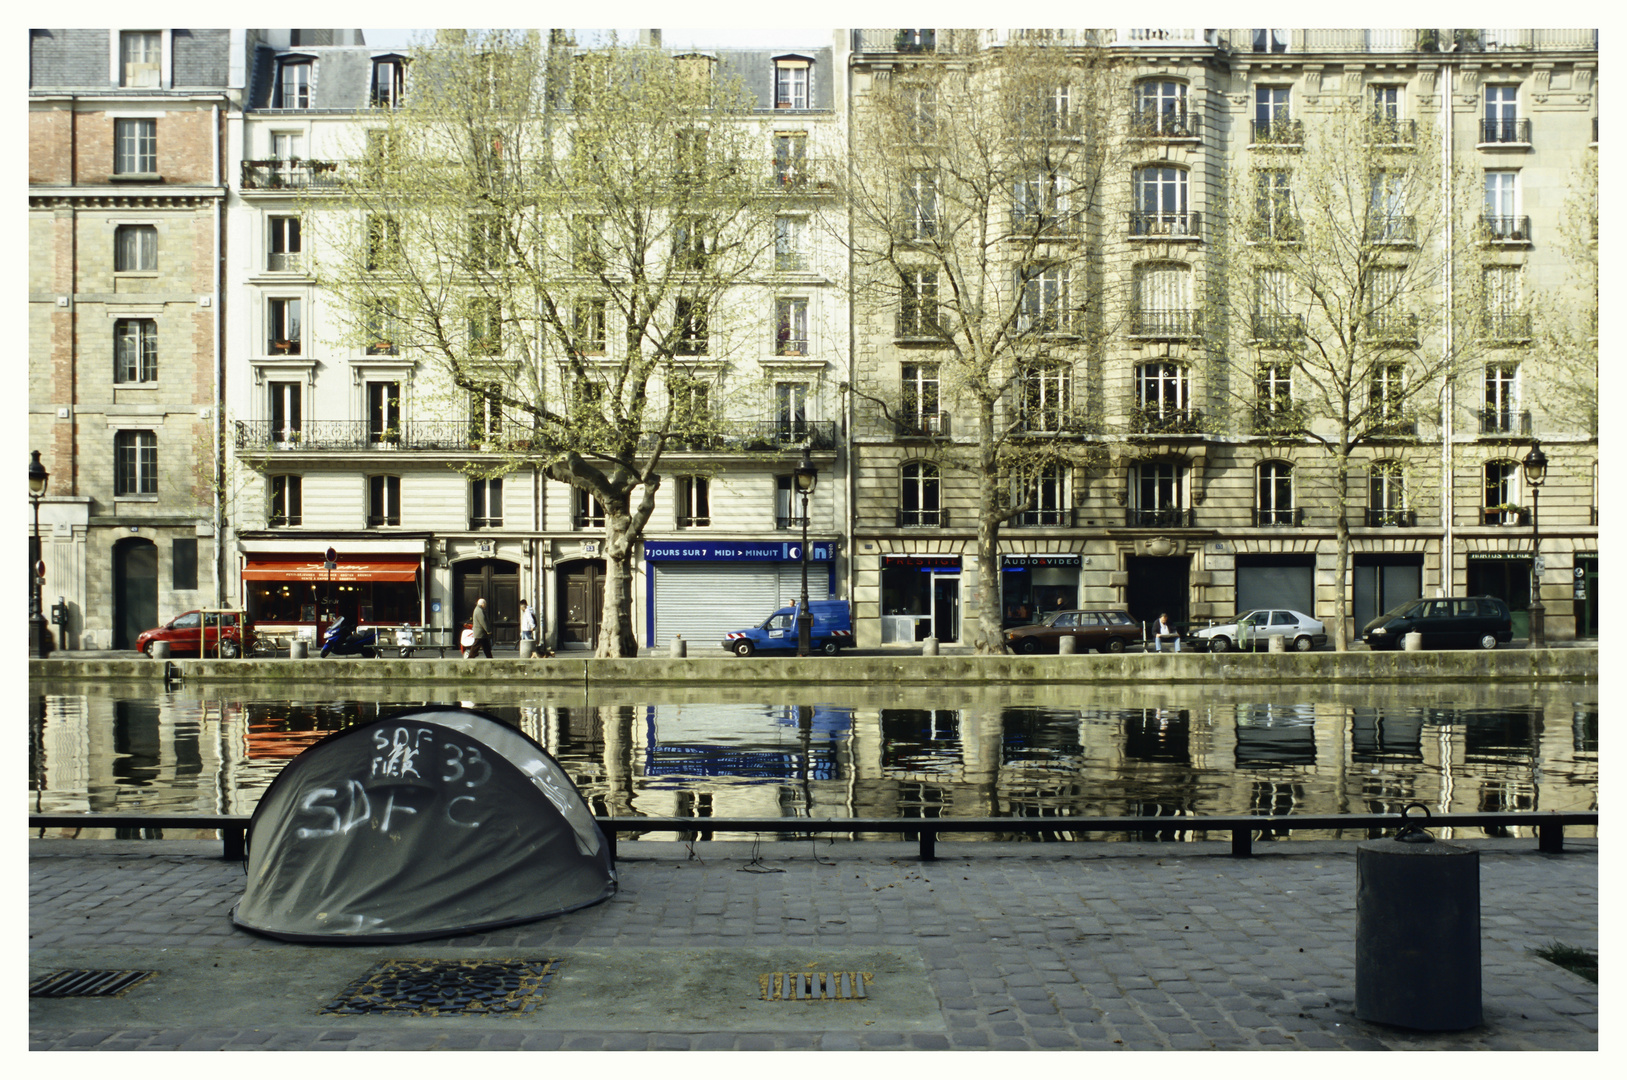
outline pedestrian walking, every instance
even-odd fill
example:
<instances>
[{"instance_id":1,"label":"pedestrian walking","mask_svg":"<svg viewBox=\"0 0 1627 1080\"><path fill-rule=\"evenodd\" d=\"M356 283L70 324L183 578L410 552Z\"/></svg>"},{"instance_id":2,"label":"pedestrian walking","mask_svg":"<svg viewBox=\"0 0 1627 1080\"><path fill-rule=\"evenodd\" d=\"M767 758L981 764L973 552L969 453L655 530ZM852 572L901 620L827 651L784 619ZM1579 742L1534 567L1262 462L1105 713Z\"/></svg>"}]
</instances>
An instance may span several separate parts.
<instances>
[{"instance_id":1,"label":"pedestrian walking","mask_svg":"<svg viewBox=\"0 0 1627 1080\"><path fill-rule=\"evenodd\" d=\"M526 600L521 599L519 603L520 607L520 637L522 641L528 640L535 641L536 637L537 624L535 615L529 607Z\"/></svg>"},{"instance_id":2,"label":"pedestrian walking","mask_svg":"<svg viewBox=\"0 0 1627 1080\"><path fill-rule=\"evenodd\" d=\"M472 658L483 651L485 658L492 659L490 629L486 611L487 605L486 598L478 598L471 620L471 628L473 635L473 641L466 654L466 658Z\"/></svg>"}]
</instances>

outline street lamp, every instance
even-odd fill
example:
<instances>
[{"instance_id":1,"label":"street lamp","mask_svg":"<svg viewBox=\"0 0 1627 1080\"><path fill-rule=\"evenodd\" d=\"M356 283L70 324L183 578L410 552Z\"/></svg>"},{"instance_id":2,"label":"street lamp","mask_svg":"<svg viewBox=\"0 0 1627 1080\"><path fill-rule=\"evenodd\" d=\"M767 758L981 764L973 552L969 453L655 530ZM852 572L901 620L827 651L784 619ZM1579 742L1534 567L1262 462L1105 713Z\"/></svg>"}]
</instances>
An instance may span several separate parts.
<instances>
[{"instance_id":1,"label":"street lamp","mask_svg":"<svg viewBox=\"0 0 1627 1080\"><path fill-rule=\"evenodd\" d=\"M51 644L42 608L41 585L43 574L42 550L39 519L39 504L47 489L49 476L40 459L40 451L34 450L28 473L29 494L33 505L34 527L30 545L29 566L30 582L29 657L44 659L51 653Z\"/></svg>"},{"instance_id":2,"label":"street lamp","mask_svg":"<svg viewBox=\"0 0 1627 1080\"><path fill-rule=\"evenodd\" d=\"M804 447L801 459L793 474L796 489L801 496L802 537L801 552L801 592L798 613L796 618L798 635L797 656L808 656L811 650L811 631L812 617L809 605L808 584L809 553L808 549L809 497L817 482L817 471L810 458L808 449Z\"/></svg>"},{"instance_id":3,"label":"street lamp","mask_svg":"<svg viewBox=\"0 0 1627 1080\"><path fill-rule=\"evenodd\" d=\"M1533 544L1533 558L1531 566L1531 595L1528 607L1529 635L1529 645L1533 648L1545 648L1545 608L1541 599L1540 553L1538 532L1539 514L1539 493L1546 476L1547 459L1535 441L1532 449L1522 461L1526 480L1531 489L1532 499L1531 521Z\"/></svg>"}]
</instances>

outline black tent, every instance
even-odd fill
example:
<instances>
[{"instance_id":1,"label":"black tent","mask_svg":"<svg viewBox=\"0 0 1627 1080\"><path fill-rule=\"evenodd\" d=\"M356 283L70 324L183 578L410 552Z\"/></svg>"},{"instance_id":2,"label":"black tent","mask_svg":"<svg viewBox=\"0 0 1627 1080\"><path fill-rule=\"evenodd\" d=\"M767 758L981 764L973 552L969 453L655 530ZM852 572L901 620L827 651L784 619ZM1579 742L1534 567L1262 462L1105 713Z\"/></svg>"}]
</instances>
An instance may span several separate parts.
<instances>
[{"instance_id":1,"label":"black tent","mask_svg":"<svg viewBox=\"0 0 1627 1080\"><path fill-rule=\"evenodd\" d=\"M238 926L290 941L409 941L487 929L544 918L600 902L614 893L617 882L611 850L587 806L558 762L526 734L484 713L456 707L428 706L347 729L319 741L288 763L263 794L248 825L248 884L231 917Z\"/></svg>"}]
</instances>

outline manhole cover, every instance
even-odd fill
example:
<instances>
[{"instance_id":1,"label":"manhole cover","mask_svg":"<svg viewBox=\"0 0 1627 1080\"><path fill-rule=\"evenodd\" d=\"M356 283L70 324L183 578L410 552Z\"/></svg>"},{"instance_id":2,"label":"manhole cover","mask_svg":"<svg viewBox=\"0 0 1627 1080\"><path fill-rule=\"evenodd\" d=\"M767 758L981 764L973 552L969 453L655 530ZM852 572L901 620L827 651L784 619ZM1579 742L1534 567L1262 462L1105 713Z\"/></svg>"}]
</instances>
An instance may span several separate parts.
<instances>
[{"instance_id":1,"label":"manhole cover","mask_svg":"<svg viewBox=\"0 0 1627 1080\"><path fill-rule=\"evenodd\" d=\"M86 997L120 997L129 989L153 976L157 972L128 970L124 971L79 969L51 972L33 981L29 987L29 996L39 998Z\"/></svg>"},{"instance_id":2,"label":"manhole cover","mask_svg":"<svg viewBox=\"0 0 1627 1080\"><path fill-rule=\"evenodd\" d=\"M330 1014L374 1014L419 1016L523 1014L536 1008L560 961L554 958L517 960L389 960L378 963L319 1011Z\"/></svg>"}]
</instances>

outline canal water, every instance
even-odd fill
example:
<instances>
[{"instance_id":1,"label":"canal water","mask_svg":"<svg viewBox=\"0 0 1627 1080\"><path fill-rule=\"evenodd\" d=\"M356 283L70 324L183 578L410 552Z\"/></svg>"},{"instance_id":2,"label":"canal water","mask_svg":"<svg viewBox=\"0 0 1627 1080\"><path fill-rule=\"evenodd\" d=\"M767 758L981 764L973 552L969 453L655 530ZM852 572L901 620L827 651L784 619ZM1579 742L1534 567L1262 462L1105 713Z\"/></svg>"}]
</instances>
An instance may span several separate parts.
<instances>
[{"instance_id":1,"label":"canal water","mask_svg":"<svg viewBox=\"0 0 1627 1080\"><path fill-rule=\"evenodd\" d=\"M248 813L282 766L311 743L346 726L428 702L460 703L492 713L536 739L564 764L596 814L608 816L818 817L1036 817L1396 812L1417 801L1435 812L1598 809L1598 711L1596 686L1447 684L1397 686L1195 687L1080 686L944 688L931 698L880 687L811 687L790 691L740 684L664 686L609 695L553 687L381 685L342 699L313 694L295 701L249 687L181 687L152 695L130 686L34 683L30 695L29 809L38 812ZM1166 830L1097 839L1202 839L1173 819Z\"/></svg>"}]
</instances>

